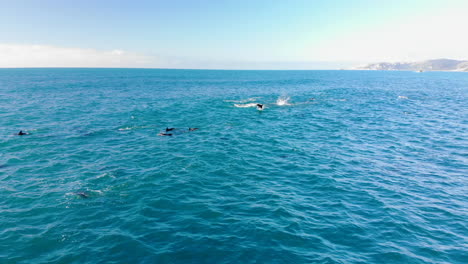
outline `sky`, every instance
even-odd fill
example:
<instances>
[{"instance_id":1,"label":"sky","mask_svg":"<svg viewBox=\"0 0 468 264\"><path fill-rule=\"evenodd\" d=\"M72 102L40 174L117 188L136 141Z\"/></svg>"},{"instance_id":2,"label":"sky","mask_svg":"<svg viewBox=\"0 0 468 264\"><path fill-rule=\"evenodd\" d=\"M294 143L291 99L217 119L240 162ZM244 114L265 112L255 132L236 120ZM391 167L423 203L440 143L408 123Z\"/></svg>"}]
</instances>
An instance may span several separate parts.
<instances>
[{"instance_id":1,"label":"sky","mask_svg":"<svg viewBox=\"0 0 468 264\"><path fill-rule=\"evenodd\" d=\"M0 0L0 67L112 67L220 69L331 69L344 68L377 62L416 61L439 58L468 59L468 18L468 0L260 0L97 0Z\"/></svg>"}]
</instances>

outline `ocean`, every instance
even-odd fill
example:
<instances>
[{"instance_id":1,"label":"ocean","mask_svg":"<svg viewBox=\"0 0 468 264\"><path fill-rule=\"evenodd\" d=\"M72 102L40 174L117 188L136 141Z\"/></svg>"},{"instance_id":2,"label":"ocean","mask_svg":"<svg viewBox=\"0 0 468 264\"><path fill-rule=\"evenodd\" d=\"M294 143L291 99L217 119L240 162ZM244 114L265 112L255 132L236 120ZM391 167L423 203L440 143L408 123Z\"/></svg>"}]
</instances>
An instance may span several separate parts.
<instances>
[{"instance_id":1,"label":"ocean","mask_svg":"<svg viewBox=\"0 0 468 264\"><path fill-rule=\"evenodd\" d=\"M0 263L468 263L468 74L452 72L316 71L245 71L134 69L0 69ZM263 112L256 109L256 103L264 104ZM16 135L21 130L28 135Z\"/></svg>"}]
</instances>

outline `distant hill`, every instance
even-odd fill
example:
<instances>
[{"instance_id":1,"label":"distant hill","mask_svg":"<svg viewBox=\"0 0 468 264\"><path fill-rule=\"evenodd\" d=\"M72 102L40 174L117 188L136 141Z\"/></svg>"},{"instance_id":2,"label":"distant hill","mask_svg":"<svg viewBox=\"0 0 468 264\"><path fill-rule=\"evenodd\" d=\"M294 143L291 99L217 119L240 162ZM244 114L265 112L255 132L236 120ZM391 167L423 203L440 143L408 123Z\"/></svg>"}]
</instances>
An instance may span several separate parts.
<instances>
[{"instance_id":1,"label":"distant hill","mask_svg":"<svg viewBox=\"0 0 468 264\"><path fill-rule=\"evenodd\" d=\"M409 71L461 71L468 72L468 61L457 60L447 59L435 59L433 60L429 60L418 62L400 62L392 63L386 62L370 64L354 68L354 69L359 70L386 70Z\"/></svg>"}]
</instances>

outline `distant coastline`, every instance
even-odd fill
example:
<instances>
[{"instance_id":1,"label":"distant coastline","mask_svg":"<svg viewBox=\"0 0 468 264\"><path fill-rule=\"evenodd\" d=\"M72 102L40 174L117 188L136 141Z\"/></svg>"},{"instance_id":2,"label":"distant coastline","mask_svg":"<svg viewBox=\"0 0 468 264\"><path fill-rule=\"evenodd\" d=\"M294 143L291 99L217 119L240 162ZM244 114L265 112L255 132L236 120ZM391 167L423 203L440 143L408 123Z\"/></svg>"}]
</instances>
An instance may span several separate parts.
<instances>
[{"instance_id":1,"label":"distant coastline","mask_svg":"<svg viewBox=\"0 0 468 264\"><path fill-rule=\"evenodd\" d=\"M277 63L273 62L254 63L250 64L249 62L234 64L229 67L218 67L214 64L213 67L189 67L192 65L185 65L188 67L111 67L82 67L78 66L74 67L69 66L27 67L0 67L0 70L7 69L129 69L136 70L140 69L155 70L190 70L229 71L330 71L337 70L341 71L354 70L396 71L410 71L419 72L434 71L457 72L468 72L468 60L438 59L415 62L385 62L373 63L352 67L352 62L348 62L340 67L332 67L331 63L323 62L287 62L286 67L282 61ZM283 65L275 67L275 65L283 63Z\"/></svg>"},{"instance_id":2,"label":"distant coastline","mask_svg":"<svg viewBox=\"0 0 468 264\"><path fill-rule=\"evenodd\" d=\"M428 60L417 62L393 62L395 63L388 62L374 63L352 68L352 70L378 70L401 71L416 71L420 72L429 71L447 71L464 72L468 72L468 60L439 59L435 59L433 60Z\"/></svg>"}]
</instances>

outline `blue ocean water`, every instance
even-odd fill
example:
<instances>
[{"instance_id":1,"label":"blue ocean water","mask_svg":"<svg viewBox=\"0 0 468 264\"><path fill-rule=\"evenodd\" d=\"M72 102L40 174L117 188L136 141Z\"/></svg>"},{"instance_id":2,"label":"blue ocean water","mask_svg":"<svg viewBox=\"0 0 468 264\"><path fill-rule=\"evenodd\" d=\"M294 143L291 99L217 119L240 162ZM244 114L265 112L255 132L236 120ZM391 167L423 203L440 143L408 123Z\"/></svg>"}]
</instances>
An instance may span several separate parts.
<instances>
[{"instance_id":1,"label":"blue ocean water","mask_svg":"<svg viewBox=\"0 0 468 264\"><path fill-rule=\"evenodd\" d=\"M427 72L429 73L361 71L233 71L122 69L0 69L0 263L467 263L468 229L468 73ZM256 111L254 103L264 103L264 111ZM20 130L30 134L22 136L15 135ZM177 129L165 132L165 127ZM158 136L162 132L173 136Z\"/></svg>"}]
</instances>

